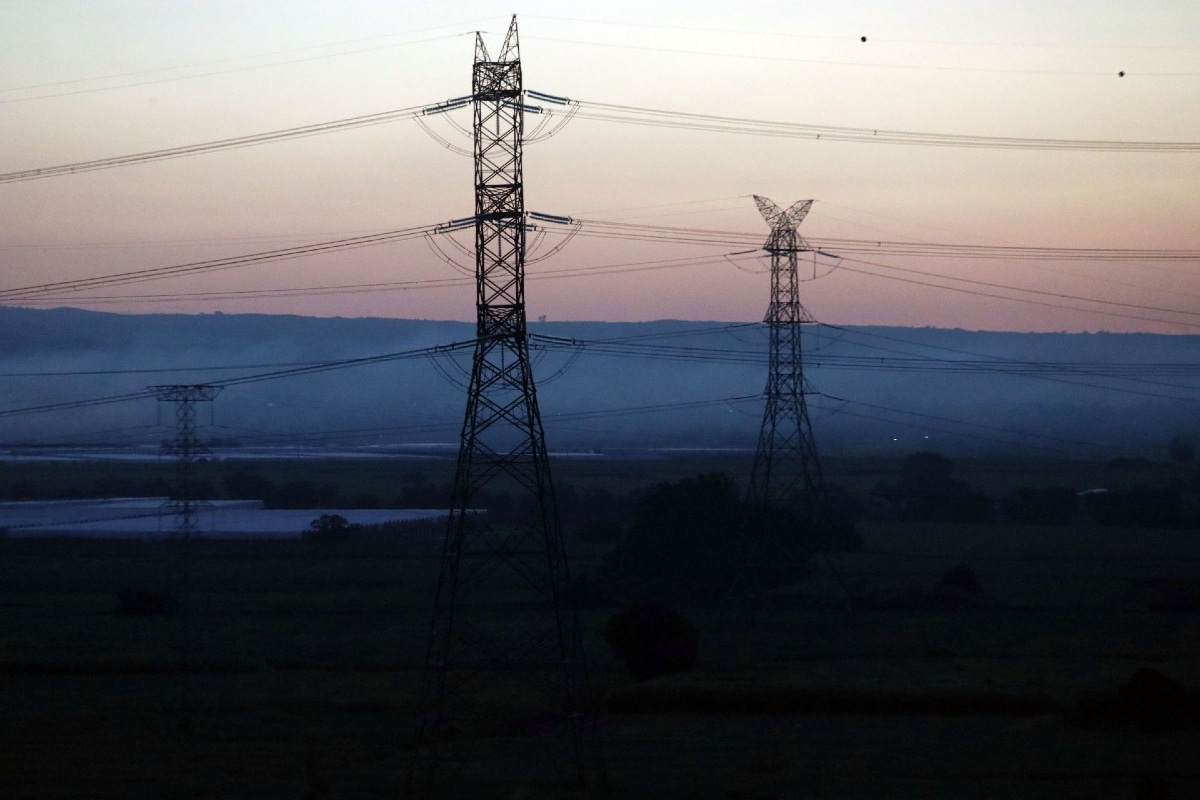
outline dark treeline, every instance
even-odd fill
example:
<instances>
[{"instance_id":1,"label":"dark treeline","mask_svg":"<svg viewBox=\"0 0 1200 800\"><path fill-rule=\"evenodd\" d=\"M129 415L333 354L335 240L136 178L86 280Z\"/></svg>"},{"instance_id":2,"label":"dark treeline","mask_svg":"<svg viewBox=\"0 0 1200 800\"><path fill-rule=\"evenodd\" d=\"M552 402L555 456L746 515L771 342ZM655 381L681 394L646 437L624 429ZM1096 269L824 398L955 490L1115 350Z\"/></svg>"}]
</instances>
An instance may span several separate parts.
<instances>
[{"instance_id":1,"label":"dark treeline","mask_svg":"<svg viewBox=\"0 0 1200 800\"><path fill-rule=\"evenodd\" d=\"M1194 450L1182 443L1174 443L1172 470L1146 470L1146 478L1112 489L1094 485L1028 485L1009 490L974 485L963 477L956 462L937 452L921 451L906 457L890 477L885 476L868 490L854 494L836 484L828 486L830 502L842 517L929 523L1068 525L1083 524L1130 527L1200 527L1200 466L1194 462ZM192 483L193 499L261 501L269 509L447 508L452 494L449 480L411 467L369 482L360 481L361 472L345 473L327 467L309 474L281 468L223 464L215 469L202 465ZM133 497L177 497L176 480L170 469L131 465L49 478L39 471L10 466L0 469L0 500L22 501ZM642 487L624 488L602 480L555 481L559 517L567 534L587 543L618 542L635 522L640 504L649 496L666 490L649 476ZM498 522L512 519L521 511L513 494L500 487L480 494L477 502ZM1142 463L1120 459L1109 463L1114 470L1138 475Z\"/></svg>"},{"instance_id":2,"label":"dark treeline","mask_svg":"<svg viewBox=\"0 0 1200 800\"><path fill-rule=\"evenodd\" d=\"M1200 471L1193 471L1190 477L1173 477L1159 485L1146 483L1118 490L1104 488L1064 486L1018 487L1014 492L991 496L956 477L954 462L939 453L924 450L905 459L895 480L879 482L871 492L871 513L880 518L911 522L994 523L1050 525L1092 524L1126 527L1169 527L1200 526ZM1121 462L1113 466L1135 469L1136 464ZM1191 458L1175 459L1190 468Z\"/></svg>"}]
</instances>

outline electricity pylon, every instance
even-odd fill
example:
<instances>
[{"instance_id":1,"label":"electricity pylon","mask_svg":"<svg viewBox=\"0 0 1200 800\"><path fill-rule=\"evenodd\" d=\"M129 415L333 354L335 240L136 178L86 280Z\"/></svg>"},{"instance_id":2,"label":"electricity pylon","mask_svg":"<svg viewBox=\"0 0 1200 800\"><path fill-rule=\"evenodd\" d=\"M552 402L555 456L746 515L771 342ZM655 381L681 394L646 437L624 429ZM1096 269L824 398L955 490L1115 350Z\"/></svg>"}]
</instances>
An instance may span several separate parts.
<instances>
[{"instance_id":1,"label":"electricity pylon","mask_svg":"<svg viewBox=\"0 0 1200 800\"><path fill-rule=\"evenodd\" d=\"M750 570L803 559L794 541L780 541L779 525L770 523L771 515L782 510L794 513L800 530L791 532L814 541L820 536L817 526L823 523L826 502L822 471L812 433L805 397L809 390L802 369L801 327L815 321L799 302L797 253L814 250L798 235L797 228L812 206L813 200L799 201L784 211L768 199L754 195L755 204L772 229L763 248L771 257L771 296L765 319L769 334L769 374L764 392L765 406L748 494L752 510L760 516L758 537L751 542Z\"/></svg>"},{"instance_id":2,"label":"electricity pylon","mask_svg":"<svg viewBox=\"0 0 1200 800\"><path fill-rule=\"evenodd\" d=\"M522 161L524 98L515 15L497 59L491 58L480 34L476 38L473 78L477 339L427 654L417 755L408 781L432 787L444 762L454 762L454 776L468 783L473 761L468 751L501 746L518 748L505 763L506 772L517 768L533 752L545 752L561 780L578 785L595 782L598 751L578 618L567 597L569 576L527 342L524 279L526 238ZM486 489L512 493L512 511L489 510Z\"/></svg>"},{"instance_id":3,"label":"electricity pylon","mask_svg":"<svg viewBox=\"0 0 1200 800\"><path fill-rule=\"evenodd\" d=\"M171 402L175 403L176 436L172 443L163 447L163 454L175 457L176 471L175 496L164 505L174 510L176 535L184 540L189 540L198 527L198 509L201 505L194 496L194 469L199 457L208 451L199 442L196 433L196 403L213 401L223 387L201 384L189 385L162 385L148 387L160 402Z\"/></svg>"},{"instance_id":4,"label":"electricity pylon","mask_svg":"<svg viewBox=\"0 0 1200 800\"><path fill-rule=\"evenodd\" d=\"M163 445L162 452L175 458L176 480L174 496L162 506L173 511L177 544L176 562L170 590L178 599L179 641L177 648L180 660L180 706L183 712L183 725L190 726L194 711L188 675L192 656L196 649L195 632L195 612L191 590L192 574L191 540L198 527L198 511L209 504L195 498L194 469L199 457L208 452L196 435L196 419L197 403L213 401L223 387L201 384L187 385L161 385L148 387L160 402L175 403L176 434L173 443Z\"/></svg>"}]
</instances>

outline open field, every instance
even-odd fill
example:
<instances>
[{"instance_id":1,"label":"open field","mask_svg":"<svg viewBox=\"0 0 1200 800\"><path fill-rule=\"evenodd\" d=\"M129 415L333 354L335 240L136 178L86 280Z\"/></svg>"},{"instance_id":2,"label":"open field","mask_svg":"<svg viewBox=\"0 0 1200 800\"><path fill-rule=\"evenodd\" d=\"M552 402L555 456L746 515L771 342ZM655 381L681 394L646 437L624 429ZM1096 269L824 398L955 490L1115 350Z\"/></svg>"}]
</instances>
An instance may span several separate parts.
<instances>
[{"instance_id":1,"label":"open field","mask_svg":"<svg viewBox=\"0 0 1200 800\"><path fill-rule=\"evenodd\" d=\"M599 723L614 797L765 798L995 797L1200 797L1200 719L1160 731L1099 722L1080 712L1089 697L1116 688L1147 665L1200 693L1200 548L1195 530L928 524L864 521L865 551L817 560L811 575L784 598L755 612L723 608L684 610L701 634L698 671L639 684L629 679L602 640L611 607L581 611L595 686L608 710ZM437 561L434 548L387 539L364 542L193 542L187 556L188 603L179 614L140 616L115 614L121 590L176 591L182 567L180 547L170 542L0 538L0 793L16 798L346 798L403 797ZM562 797L557 787L521 774L535 742L513 734L483 741L450 796ZM984 591L980 603L938 603L930 593L943 573L960 563L970 565ZM606 546L570 541L573 570L585 573L603 558Z\"/></svg>"}]
</instances>

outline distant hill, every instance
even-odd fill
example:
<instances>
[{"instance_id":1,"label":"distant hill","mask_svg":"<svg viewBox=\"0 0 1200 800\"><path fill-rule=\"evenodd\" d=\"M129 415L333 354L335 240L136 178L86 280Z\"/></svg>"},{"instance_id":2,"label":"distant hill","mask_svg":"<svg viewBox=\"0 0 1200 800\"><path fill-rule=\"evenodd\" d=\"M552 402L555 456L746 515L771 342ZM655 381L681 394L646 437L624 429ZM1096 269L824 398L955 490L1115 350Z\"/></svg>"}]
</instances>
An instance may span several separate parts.
<instances>
[{"instance_id":1,"label":"distant hill","mask_svg":"<svg viewBox=\"0 0 1200 800\"><path fill-rule=\"evenodd\" d=\"M812 424L820 448L831 453L908 453L918 449L1027 456L1164 456L1171 436L1200 430L1200 337L1139 334L1042 334L878 327L836 327L806 326L804 344ZM290 366L406 352L473 338L474 324L423 320L324 318L254 314L123 315L68 309L37 310L0 307L0 407L3 411L139 392L149 385L211 382L278 371ZM767 368L764 326L666 320L640 323L568 322L530 323L530 333L549 338L534 342L540 404L551 450L599 450L636 447L754 447ZM204 419L205 435L241 443L320 442L359 445L456 441L461 426L470 361L469 347L455 356L422 357L228 387ZM156 442L171 434L173 419L155 401L142 399L40 413L0 415L0 441L6 445L90 442Z\"/></svg>"}]
</instances>

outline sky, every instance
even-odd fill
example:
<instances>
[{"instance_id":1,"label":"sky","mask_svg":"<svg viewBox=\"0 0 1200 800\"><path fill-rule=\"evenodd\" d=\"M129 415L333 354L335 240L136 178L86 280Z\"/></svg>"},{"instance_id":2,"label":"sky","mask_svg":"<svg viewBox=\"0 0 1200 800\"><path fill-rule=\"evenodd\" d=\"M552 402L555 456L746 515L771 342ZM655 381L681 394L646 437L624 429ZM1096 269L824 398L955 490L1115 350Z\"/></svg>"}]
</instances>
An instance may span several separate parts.
<instances>
[{"instance_id":1,"label":"sky","mask_svg":"<svg viewBox=\"0 0 1200 800\"><path fill-rule=\"evenodd\" d=\"M895 131L1034 139L1200 143L1200 5L1191 0L1140 2L741 2L446 4L366 1L0 0L0 174L157 150L431 104L469 94L475 30L496 54L512 13L518 14L525 87L575 100L734 118ZM767 261L749 250L769 232L751 197L816 200L799 233L809 238L1020 247L1174 251L1171 257L1049 260L848 254L802 255L803 304L821 322L1025 331L1200 331L1200 144L1184 152L1108 152L903 145L678 129L587 119L582 114L525 150L526 209L587 220L741 233L751 245L716 246L577 236L553 253L563 236L549 229L528 263L527 314L554 320L761 320L769 296ZM408 119L264 145L0 185L0 290L169 266L448 221L472 213L472 164ZM440 236L436 250L419 237L392 244L18 301L135 313L244 312L469 320L475 315L470 258ZM470 150L468 109L427 120L437 137Z\"/></svg>"}]
</instances>

